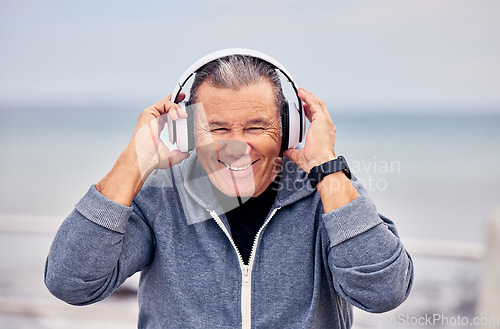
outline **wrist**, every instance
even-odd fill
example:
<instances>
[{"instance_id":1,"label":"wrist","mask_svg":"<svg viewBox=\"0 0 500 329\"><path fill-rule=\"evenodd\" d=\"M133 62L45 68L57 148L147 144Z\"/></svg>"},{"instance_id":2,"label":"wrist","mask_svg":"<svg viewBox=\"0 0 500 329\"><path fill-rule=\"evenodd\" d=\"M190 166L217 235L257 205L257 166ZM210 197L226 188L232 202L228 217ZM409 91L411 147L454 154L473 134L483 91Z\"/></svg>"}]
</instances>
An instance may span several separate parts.
<instances>
[{"instance_id":1,"label":"wrist","mask_svg":"<svg viewBox=\"0 0 500 329\"><path fill-rule=\"evenodd\" d=\"M316 156L313 160L308 163L308 168L307 172L309 173L311 170L313 168L329 161L336 159L335 153L331 152L333 153L327 153Z\"/></svg>"},{"instance_id":2,"label":"wrist","mask_svg":"<svg viewBox=\"0 0 500 329\"><path fill-rule=\"evenodd\" d=\"M129 206L131 205L133 200L142 187L144 181L147 176L144 175L139 168L136 157L126 148L119 157L115 164L108 174L100 181L96 184L96 188L101 194L114 201Z\"/></svg>"},{"instance_id":3,"label":"wrist","mask_svg":"<svg viewBox=\"0 0 500 329\"><path fill-rule=\"evenodd\" d=\"M138 146L135 142L131 141L127 146L123 152L120 155L117 162L134 172L134 174L138 173L141 178L144 182L151 172L158 167L158 157L153 157L153 155L147 150Z\"/></svg>"},{"instance_id":4,"label":"wrist","mask_svg":"<svg viewBox=\"0 0 500 329\"><path fill-rule=\"evenodd\" d=\"M350 180L343 172L335 172L324 177L324 179L317 185L317 189L322 201L323 206L325 213L333 211L355 200L359 195L358 191L355 189Z\"/></svg>"},{"instance_id":5,"label":"wrist","mask_svg":"<svg viewBox=\"0 0 500 329\"><path fill-rule=\"evenodd\" d=\"M344 157L340 156L335 159L330 160L316 166L310 169L308 176L309 181L311 185L314 189L325 177L334 173L340 172L349 180L351 177L351 173L347 162Z\"/></svg>"}]
</instances>

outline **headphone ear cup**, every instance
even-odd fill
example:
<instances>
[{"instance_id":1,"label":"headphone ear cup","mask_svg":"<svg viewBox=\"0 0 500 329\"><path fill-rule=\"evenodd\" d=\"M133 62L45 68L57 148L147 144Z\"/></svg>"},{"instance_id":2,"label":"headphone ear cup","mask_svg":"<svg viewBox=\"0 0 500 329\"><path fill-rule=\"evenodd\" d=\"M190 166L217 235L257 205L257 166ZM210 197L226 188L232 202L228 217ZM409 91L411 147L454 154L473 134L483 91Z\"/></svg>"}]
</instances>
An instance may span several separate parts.
<instances>
[{"instance_id":1,"label":"headphone ear cup","mask_svg":"<svg viewBox=\"0 0 500 329\"><path fill-rule=\"evenodd\" d=\"M289 103L290 102L286 101L283 106L281 113L281 133L282 137L280 153L282 153L288 149L289 147Z\"/></svg>"},{"instance_id":2,"label":"headphone ear cup","mask_svg":"<svg viewBox=\"0 0 500 329\"><path fill-rule=\"evenodd\" d=\"M187 113L188 117L184 119L179 118L179 119L175 121L167 117L169 134L169 139L171 144L175 144L178 150L182 152L188 152L192 151L195 147L194 126L194 106L189 102L181 102L177 104Z\"/></svg>"},{"instance_id":3,"label":"headphone ear cup","mask_svg":"<svg viewBox=\"0 0 500 329\"><path fill-rule=\"evenodd\" d=\"M194 111L195 107L191 102L186 102L185 109L188 116L186 120L187 122L187 137L186 135L187 141L187 152L189 152L195 149L195 135L194 130L195 132L194 125L195 115Z\"/></svg>"},{"instance_id":4,"label":"headphone ear cup","mask_svg":"<svg viewBox=\"0 0 500 329\"><path fill-rule=\"evenodd\" d=\"M169 141L171 144L175 144L177 140L176 123L175 121L170 118L171 117L167 115L167 119L168 133Z\"/></svg>"},{"instance_id":5,"label":"headphone ear cup","mask_svg":"<svg viewBox=\"0 0 500 329\"><path fill-rule=\"evenodd\" d=\"M188 119L179 119L174 121L168 117L169 129L170 142L176 145L177 149L182 152L189 152L189 136L188 138L189 131L189 127L188 121L191 117L190 113L188 112L190 108L186 102L181 102L177 104L188 114Z\"/></svg>"},{"instance_id":6,"label":"headphone ear cup","mask_svg":"<svg viewBox=\"0 0 500 329\"><path fill-rule=\"evenodd\" d=\"M293 148L297 147L301 139L301 112L293 101L288 101L288 143L287 148Z\"/></svg>"}]
</instances>

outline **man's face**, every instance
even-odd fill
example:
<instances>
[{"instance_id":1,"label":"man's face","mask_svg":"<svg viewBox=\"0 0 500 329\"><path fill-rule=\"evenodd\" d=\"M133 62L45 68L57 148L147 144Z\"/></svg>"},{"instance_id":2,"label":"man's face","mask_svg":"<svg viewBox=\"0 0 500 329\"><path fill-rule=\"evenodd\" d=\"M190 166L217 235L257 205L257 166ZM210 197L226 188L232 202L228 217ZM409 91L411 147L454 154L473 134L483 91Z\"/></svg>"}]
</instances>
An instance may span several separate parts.
<instances>
[{"instance_id":1,"label":"man's face","mask_svg":"<svg viewBox=\"0 0 500 329\"><path fill-rule=\"evenodd\" d=\"M197 102L201 104L196 112L195 125L195 130L197 153L201 164L209 176L210 180L220 191L229 196L256 196L262 193L274 179L278 171L275 167L280 164L276 159L279 155L281 142L280 131L280 118L275 103L272 87L269 81L265 80L258 83L243 87L238 90L216 88L205 82L201 84L198 90Z\"/></svg>"}]
</instances>

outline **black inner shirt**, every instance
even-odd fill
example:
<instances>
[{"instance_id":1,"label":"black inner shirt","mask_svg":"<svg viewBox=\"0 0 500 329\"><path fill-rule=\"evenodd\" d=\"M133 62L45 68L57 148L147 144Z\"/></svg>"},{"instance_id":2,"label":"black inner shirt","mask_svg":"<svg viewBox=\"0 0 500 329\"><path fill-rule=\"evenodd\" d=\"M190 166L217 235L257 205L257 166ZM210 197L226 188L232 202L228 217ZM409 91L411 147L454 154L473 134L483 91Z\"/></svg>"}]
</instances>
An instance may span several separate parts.
<instances>
[{"instance_id":1,"label":"black inner shirt","mask_svg":"<svg viewBox=\"0 0 500 329\"><path fill-rule=\"evenodd\" d=\"M256 234L264 223L275 200L278 191L280 175L278 175L275 180L271 183L265 191L256 197L247 198L246 202L240 203L244 200L239 201L240 206L233 209L225 213L227 219L230 227L232 237L245 263L248 264L252 248ZM214 187L215 194L221 204L230 204L235 201L236 197L231 198L222 193Z\"/></svg>"}]
</instances>

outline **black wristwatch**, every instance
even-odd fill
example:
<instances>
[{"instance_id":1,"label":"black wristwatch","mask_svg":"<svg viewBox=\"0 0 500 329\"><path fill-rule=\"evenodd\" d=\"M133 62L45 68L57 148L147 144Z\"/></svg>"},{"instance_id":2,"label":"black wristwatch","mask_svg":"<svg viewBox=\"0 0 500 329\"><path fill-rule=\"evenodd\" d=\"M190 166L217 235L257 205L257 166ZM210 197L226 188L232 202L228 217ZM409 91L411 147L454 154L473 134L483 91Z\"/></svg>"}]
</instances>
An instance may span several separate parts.
<instances>
[{"instance_id":1,"label":"black wristwatch","mask_svg":"<svg viewBox=\"0 0 500 329\"><path fill-rule=\"evenodd\" d=\"M329 161L317 166L313 167L308 174L308 178L313 189L317 187L316 186L324 177L328 175L339 171L343 171L346 176L351 180L351 173L345 158L339 155L336 159Z\"/></svg>"}]
</instances>

